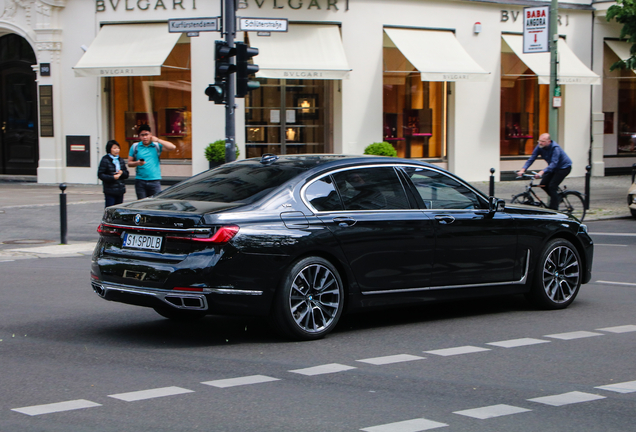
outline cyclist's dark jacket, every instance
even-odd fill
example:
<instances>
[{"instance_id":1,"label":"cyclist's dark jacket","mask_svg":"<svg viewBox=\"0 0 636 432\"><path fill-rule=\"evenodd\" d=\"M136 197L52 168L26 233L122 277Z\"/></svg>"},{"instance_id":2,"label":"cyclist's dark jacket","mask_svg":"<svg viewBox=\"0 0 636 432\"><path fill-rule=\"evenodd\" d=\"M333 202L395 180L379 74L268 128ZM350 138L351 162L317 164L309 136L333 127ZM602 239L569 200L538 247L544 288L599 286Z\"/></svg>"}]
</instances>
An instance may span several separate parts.
<instances>
[{"instance_id":1,"label":"cyclist's dark jacket","mask_svg":"<svg viewBox=\"0 0 636 432\"><path fill-rule=\"evenodd\" d=\"M555 141L551 140L551 144L542 148L538 145L535 148L531 156L522 168L527 169L534 162L539 155L549 164L544 170L544 173L554 172L556 170L564 169L572 166L572 161L563 150Z\"/></svg>"}]
</instances>

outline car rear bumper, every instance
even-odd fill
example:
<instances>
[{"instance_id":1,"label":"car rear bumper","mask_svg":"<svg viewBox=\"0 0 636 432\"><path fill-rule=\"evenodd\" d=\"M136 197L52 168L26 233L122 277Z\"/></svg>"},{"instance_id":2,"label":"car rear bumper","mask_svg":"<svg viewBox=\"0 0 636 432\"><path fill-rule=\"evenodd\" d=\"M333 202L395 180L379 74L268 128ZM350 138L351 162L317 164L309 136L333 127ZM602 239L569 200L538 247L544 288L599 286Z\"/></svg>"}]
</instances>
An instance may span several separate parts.
<instances>
[{"instance_id":1,"label":"car rear bumper","mask_svg":"<svg viewBox=\"0 0 636 432\"><path fill-rule=\"evenodd\" d=\"M176 290L169 290L135 286L106 282L99 280L91 280L91 286L97 295L106 300L139 306L155 308L162 308L169 307L182 310L205 311L211 314L267 315L271 303L262 290L239 290L227 288L206 288L201 292L188 292Z\"/></svg>"}]
</instances>

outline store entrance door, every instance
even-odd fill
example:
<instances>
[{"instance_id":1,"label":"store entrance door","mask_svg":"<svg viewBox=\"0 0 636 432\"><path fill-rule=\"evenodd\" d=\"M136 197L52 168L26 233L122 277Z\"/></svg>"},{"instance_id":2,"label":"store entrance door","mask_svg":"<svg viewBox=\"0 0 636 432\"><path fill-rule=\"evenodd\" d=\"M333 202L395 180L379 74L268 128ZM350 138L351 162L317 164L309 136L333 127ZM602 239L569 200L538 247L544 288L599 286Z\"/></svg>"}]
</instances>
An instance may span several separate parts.
<instances>
[{"instance_id":1,"label":"store entrance door","mask_svg":"<svg viewBox=\"0 0 636 432\"><path fill-rule=\"evenodd\" d=\"M282 154L304 154L333 153L332 80L306 80L260 79L261 87L251 92L246 99L245 117L246 131L246 157L260 157L263 153Z\"/></svg>"},{"instance_id":2,"label":"store entrance door","mask_svg":"<svg viewBox=\"0 0 636 432\"><path fill-rule=\"evenodd\" d=\"M35 61L33 51L25 40L16 35L9 35L0 39L0 174L21 175L36 175L39 158L37 124L37 104L36 75L31 66Z\"/></svg>"}]
</instances>

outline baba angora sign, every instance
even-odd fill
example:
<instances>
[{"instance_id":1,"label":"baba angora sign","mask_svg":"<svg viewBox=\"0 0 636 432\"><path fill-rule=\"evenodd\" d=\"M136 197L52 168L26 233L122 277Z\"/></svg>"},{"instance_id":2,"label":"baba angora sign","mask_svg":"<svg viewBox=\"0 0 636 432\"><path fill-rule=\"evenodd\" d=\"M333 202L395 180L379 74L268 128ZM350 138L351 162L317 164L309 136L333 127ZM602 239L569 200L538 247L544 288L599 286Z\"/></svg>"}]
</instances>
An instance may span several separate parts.
<instances>
[{"instance_id":1,"label":"baba angora sign","mask_svg":"<svg viewBox=\"0 0 636 432\"><path fill-rule=\"evenodd\" d=\"M550 6L540 7L524 8L524 16L523 51L525 53L549 52L549 22Z\"/></svg>"}]
</instances>

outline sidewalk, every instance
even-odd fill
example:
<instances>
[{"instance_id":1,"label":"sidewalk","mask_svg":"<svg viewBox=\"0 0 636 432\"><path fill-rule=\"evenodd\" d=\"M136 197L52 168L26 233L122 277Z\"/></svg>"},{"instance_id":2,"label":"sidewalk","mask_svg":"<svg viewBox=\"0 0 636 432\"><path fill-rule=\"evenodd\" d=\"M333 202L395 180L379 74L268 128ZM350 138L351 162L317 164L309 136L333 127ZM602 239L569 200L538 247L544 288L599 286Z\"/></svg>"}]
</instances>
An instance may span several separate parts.
<instances>
[{"instance_id":1,"label":"sidewalk","mask_svg":"<svg viewBox=\"0 0 636 432\"><path fill-rule=\"evenodd\" d=\"M83 185L69 184L66 190L68 227L67 245L60 245L59 190L58 185L12 182L0 182L0 262L16 259L87 255L91 253L98 236L96 229L102 218L104 207L102 188L100 185ZM626 201L627 191L631 182L631 176L592 177L590 208L584 221L589 221L631 217ZM504 199L509 203L513 195L523 191L527 181L518 181L495 182L495 196ZM585 177L567 178L563 183L567 188L584 193ZM487 194L489 189L489 182L472 182L473 186ZM124 202L136 200L134 190L129 187Z\"/></svg>"}]
</instances>

